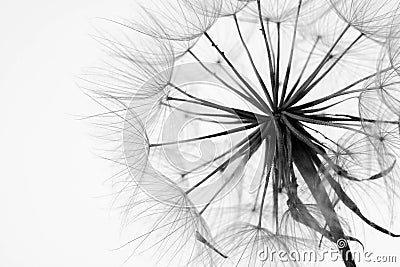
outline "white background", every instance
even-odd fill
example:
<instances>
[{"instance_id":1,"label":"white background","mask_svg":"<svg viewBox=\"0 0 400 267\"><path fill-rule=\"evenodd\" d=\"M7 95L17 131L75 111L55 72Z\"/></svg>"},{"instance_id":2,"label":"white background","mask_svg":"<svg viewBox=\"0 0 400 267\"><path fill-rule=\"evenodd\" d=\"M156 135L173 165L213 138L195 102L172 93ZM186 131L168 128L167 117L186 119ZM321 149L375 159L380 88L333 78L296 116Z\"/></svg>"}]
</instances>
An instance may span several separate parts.
<instances>
[{"instance_id":1,"label":"white background","mask_svg":"<svg viewBox=\"0 0 400 267\"><path fill-rule=\"evenodd\" d=\"M42 267L65 266L87 267L96 266L121 266L127 254L111 250L121 244L119 218L111 208L111 198L104 196L112 191L110 185L104 182L112 173L108 164L96 157L91 142L89 125L76 119L78 115L91 115L97 108L75 85L76 77L85 66L89 66L99 57L98 46L89 36L93 29L93 17L111 17L132 6L126 1L84 0L58 1L54 0L18 1L2 0L0 6L0 202L0 267ZM386 237L379 233L367 232L367 250L379 255L397 255L400 262L400 240ZM146 266L145 262L132 260L124 266ZM377 266L377 264L360 263L359 266ZM381 266L398 266L395 264L384 264ZM331 266L342 266L338 263Z\"/></svg>"}]
</instances>

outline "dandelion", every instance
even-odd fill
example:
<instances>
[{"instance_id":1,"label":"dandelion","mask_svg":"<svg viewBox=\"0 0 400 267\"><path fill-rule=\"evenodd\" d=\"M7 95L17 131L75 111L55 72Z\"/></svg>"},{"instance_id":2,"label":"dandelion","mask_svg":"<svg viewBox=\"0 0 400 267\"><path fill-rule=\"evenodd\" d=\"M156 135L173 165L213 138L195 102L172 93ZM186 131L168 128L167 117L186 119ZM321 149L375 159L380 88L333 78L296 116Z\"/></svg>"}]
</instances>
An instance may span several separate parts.
<instances>
[{"instance_id":1,"label":"dandelion","mask_svg":"<svg viewBox=\"0 0 400 267\"><path fill-rule=\"evenodd\" d=\"M108 140L110 157L121 168L116 176L117 200L122 200L126 226L135 225L128 233L130 240L123 247L132 249L132 262L138 253L150 253L161 266L229 266L302 265L298 262L260 261L257 253L265 248L289 251L295 249L316 249L337 244L345 266L357 266L350 253L352 242L362 243L354 218L360 219L364 225L389 236L400 237L393 230L395 226L400 157L399 46L400 13L398 1L390 0L298 0L294 1L256 0L174 0L152 2L142 6L134 18L106 21L117 27L112 33L100 33L95 36L111 55L103 65L88 72L83 78L85 89L107 112L95 116L104 133L101 140ZM138 221L149 229L142 231Z\"/></svg>"}]
</instances>

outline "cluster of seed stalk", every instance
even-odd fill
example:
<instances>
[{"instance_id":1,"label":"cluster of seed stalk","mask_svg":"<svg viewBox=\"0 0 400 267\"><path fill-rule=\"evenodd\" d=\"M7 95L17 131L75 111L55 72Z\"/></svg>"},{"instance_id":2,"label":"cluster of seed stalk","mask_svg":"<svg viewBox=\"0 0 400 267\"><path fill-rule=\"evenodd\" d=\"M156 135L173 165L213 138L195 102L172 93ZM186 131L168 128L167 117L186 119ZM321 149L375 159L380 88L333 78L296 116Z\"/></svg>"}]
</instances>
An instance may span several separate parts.
<instances>
[{"instance_id":1,"label":"cluster of seed stalk","mask_svg":"<svg viewBox=\"0 0 400 267\"><path fill-rule=\"evenodd\" d=\"M349 245L351 241L360 242L357 238L347 234L342 221L336 210L337 204L341 203L368 225L385 234L395 237L399 236L368 219L345 189L340 179L355 182L371 182L383 179L392 172L396 162L389 164L370 176L361 178L345 169L332 156L332 148L328 146L326 141L341 150L340 144L330 138L317 127L360 134L367 139L376 137L373 132L363 131L363 125L383 123L398 126L399 122L398 118L383 120L352 115L340 111L332 113L332 109L346 101L375 88L365 88L361 86L380 75L393 70L392 66L375 71L366 76L358 78L346 86L334 90L327 95L310 99L309 97L335 69L358 44L370 36L363 31L343 48L344 38L348 37L353 25L349 23L340 32L317 64L310 64L323 37L317 36L302 62L296 62L299 21L304 3L298 0L290 43L283 44L281 22L266 20L262 13L261 1L257 0L258 20L256 34L261 34L266 53L260 53L249 48L241 26L241 21L236 13L231 15L239 42L256 80L257 88L240 72L233 59L226 54L207 29L202 34L210 49L220 57L218 64L224 64L229 71L231 80L236 81L234 85L209 66L193 48L189 47L185 53L209 75L230 91L253 107L252 111L214 102L188 92L183 86L170 80L166 86L175 93L166 93L160 104L171 109L178 109L179 103L206 108L217 112L205 114L180 110L207 120L217 116L222 120L229 121L230 128L216 133L176 141L160 142L148 139L147 155L164 147L198 142L243 132L247 136L234 144L231 148L208 161L181 174L182 180L208 164L223 159L214 169L201 177L186 190L175 189L179 186L166 186L177 191L181 190L184 197L178 200L173 196L171 202L182 204L182 209L192 204L189 200L194 193L225 170L238 159L246 163L264 146L261 180L253 199L252 212L257 212L257 223L252 226L255 233L254 242L265 235L273 235L267 228L264 218L270 216L276 237L281 235L280 212L282 205L294 221L335 244L341 240L350 241L339 249L346 266L356 266ZM194 230L195 239L223 259L230 259L229 251L224 251L224 247L211 240L204 229L196 226ZM227 179L199 209L194 212L200 219L218 202L224 191L231 186L235 177ZM305 185L313 200L313 205L318 211L310 212L309 203L304 203L298 185ZM262 71L256 66L255 57L264 59L268 72ZM172 227L165 238L181 230L172 223L166 224ZM129 127L137 129L143 126L132 126L132 119L128 116L125 120ZM265 214L267 202L272 208L272 214ZM281 194L285 195L286 203L282 203ZM136 183L140 188L142 182L139 178ZM157 224L153 231L163 228ZM335 50L342 45L339 54ZM169 211L166 216L175 216ZM322 214L317 219L316 213ZM295 62L297 67L293 72ZM169 200L165 197L164 202Z\"/></svg>"}]
</instances>

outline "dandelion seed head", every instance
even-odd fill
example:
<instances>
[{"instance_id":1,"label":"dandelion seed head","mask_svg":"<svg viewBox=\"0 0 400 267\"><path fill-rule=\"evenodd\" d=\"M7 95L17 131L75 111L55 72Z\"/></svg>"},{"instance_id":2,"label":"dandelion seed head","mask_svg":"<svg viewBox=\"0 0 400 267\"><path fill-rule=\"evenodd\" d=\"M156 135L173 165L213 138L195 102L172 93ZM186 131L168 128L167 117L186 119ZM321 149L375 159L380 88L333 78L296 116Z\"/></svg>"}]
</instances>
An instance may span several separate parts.
<instances>
[{"instance_id":1,"label":"dandelion seed head","mask_svg":"<svg viewBox=\"0 0 400 267\"><path fill-rule=\"evenodd\" d=\"M132 260L139 251L154 256L154 264L167 266L300 266L301 262L261 261L256 254L262 249L291 250L320 249L335 246L338 239L362 244L362 228L356 222L390 236L397 237L395 219L400 170L399 101L398 41L399 11L397 1L345 0L318 1L314 0L285 1L259 0L245 1L223 0L163 0L144 3L134 17L106 21L118 29L112 34L99 33L96 38L107 52L109 59L83 77L85 88L107 112L98 116L104 120L100 124L113 148L109 150L120 169L115 182L129 240L124 247L132 249ZM352 248L347 244L339 249L346 266L355 266L354 259L344 257Z\"/></svg>"}]
</instances>

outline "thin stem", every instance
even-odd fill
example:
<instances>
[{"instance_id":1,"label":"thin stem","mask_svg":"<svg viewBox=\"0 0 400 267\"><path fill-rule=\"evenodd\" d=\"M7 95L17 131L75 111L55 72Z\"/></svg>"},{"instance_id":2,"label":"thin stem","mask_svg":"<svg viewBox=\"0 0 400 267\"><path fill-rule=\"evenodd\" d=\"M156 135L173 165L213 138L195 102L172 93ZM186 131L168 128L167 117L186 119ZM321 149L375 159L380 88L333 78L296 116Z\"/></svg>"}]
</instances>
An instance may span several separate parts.
<instances>
[{"instance_id":1,"label":"thin stem","mask_svg":"<svg viewBox=\"0 0 400 267\"><path fill-rule=\"evenodd\" d=\"M278 97L280 85L280 59L281 41L281 37L280 24L278 21L277 26L277 54L276 63L275 82L275 86L273 89L274 104L274 108L276 111L278 104Z\"/></svg>"},{"instance_id":2,"label":"thin stem","mask_svg":"<svg viewBox=\"0 0 400 267\"><path fill-rule=\"evenodd\" d=\"M287 88L289 80L291 69L293 58L297 32L298 22L300 12L302 1L303 0L299 0L296 17L293 35L292 40L291 49L285 77L280 101L279 106L283 106L282 105L285 98Z\"/></svg>"},{"instance_id":3,"label":"thin stem","mask_svg":"<svg viewBox=\"0 0 400 267\"><path fill-rule=\"evenodd\" d=\"M273 68L274 74L276 69L275 62L275 54L274 49L272 43L272 39L270 29L270 20L268 19L266 20L267 28L267 34L270 46L271 46L271 52ZM274 77L273 75L272 80L274 81L273 77Z\"/></svg>"},{"instance_id":4,"label":"thin stem","mask_svg":"<svg viewBox=\"0 0 400 267\"><path fill-rule=\"evenodd\" d=\"M377 75L392 69L394 67L389 67L385 69L380 71L379 71L367 76L362 78L343 88L327 96L307 103L297 106L292 107L292 109L297 110L298 110L314 106L320 104L333 98L341 96L352 93L356 93L358 92L367 90L368 89L364 89L348 91L348 90L361 83Z\"/></svg>"},{"instance_id":5,"label":"thin stem","mask_svg":"<svg viewBox=\"0 0 400 267\"><path fill-rule=\"evenodd\" d=\"M291 174L290 172L293 168L293 161L292 157L293 149L291 134L291 133L286 126L285 131L285 135L286 143L287 145L285 146L286 150L287 160L287 166L285 166L286 174L286 186L289 186L292 182L290 178Z\"/></svg>"},{"instance_id":6,"label":"thin stem","mask_svg":"<svg viewBox=\"0 0 400 267\"><path fill-rule=\"evenodd\" d=\"M292 102L298 98L301 94L309 85L319 73L324 66L328 62L332 52L337 45L348 30L350 28L350 24L349 23L346 27L338 37L335 42L326 54L325 56L317 67L304 83L301 86L293 96L284 104L283 108L287 108L288 106L292 105Z\"/></svg>"},{"instance_id":7,"label":"thin stem","mask_svg":"<svg viewBox=\"0 0 400 267\"><path fill-rule=\"evenodd\" d=\"M279 230L278 223L278 209L279 205L278 190L279 192L278 185L278 179L279 171L276 165L276 158L278 157L275 157L275 161L273 167L271 168L274 168L273 185L273 211L272 222L273 226L275 224L276 232L277 234Z\"/></svg>"},{"instance_id":8,"label":"thin stem","mask_svg":"<svg viewBox=\"0 0 400 267\"><path fill-rule=\"evenodd\" d=\"M241 92L229 84L223 79L220 77L214 72L209 69L189 48L188 53L193 56L196 60L207 72L213 76L224 85L230 89L235 93L241 97L249 101L250 103L261 111L263 110L263 108L259 102L250 94L248 90L246 90L243 86L238 83L236 83L246 94L246 95ZM232 80L237 81L234 79L228 74L229 76ZM226 71L224 68L222 69Z\"/></svg>"},{"instance_id":9,"label":"thin stem","mask_svg":"<svg viewBox=\"0 0 400 267\"><path fill-rule=\"evenodd\" d=\"M171 145L180 144L208 139L224 136L243 131L248 130L260 125L258 122L249 125L243 126L238 127L230 130L223 131L213 134L188 139L170 142L160 143L150 144L149 147L155 147Z\"/></svg>"},{"instance_id":10,"label":"thin stem","mask_svg":"<svg viewBox=\"0 0 400 267\"><path fill-rule=\"evenodd\" d=\"M274 68L273 64L274 60L271 54L271 51L270 46L271 42L267 40L267 37L264 24L262 15L261 10L261 5L260 0L257 0L258 16L260 21L261 29L264 40L265 45L267 50L268 62L269 66L270 78L272 88L274 88Z\"/></svg>"},{"instance_id":11,"label":"thin stem","mask_svg":"<svg viewBox=\"0 0 400 267\"><path fill-rule=\"evenodd\" d=\"M226 114L208 113L204 113L196 112L181 108L177 106L175 106L169 103L162 102L161 105L163 105L172 109L175 110L181 111L189 115L201 116L210 117L217 117L227 119L237 119L231 122L239 123L243 123L252 122L250 121L246 121L246 119L239 119L238 116L237 116L230 114ZM227 123L229 122L217 121L220 123Z\"/></svg>"},{"instance_id":12,"label":"thin stem","mask_svg":"<svg viewBox=\"0 0 400 267\"><path fill-rule=\"evenodd\" d=\"M237 154L239 151L235 153L234 156L233 156L225 161L210 173L204 178L188 190L184 193L188 194L198 187L199 186L205 182L215 174L219 171L223 169L227 166L228 166L230 161L235 159L237 158Z\"/></svg>"},{"instance_id":13,"label":"thin stem","mask_svg":"<svg viewBox=\"0 0 400 267\"><path fill-rule=\"evenodd\" d=\"M240 119L239 119L232 121L217 121L213 119L208 119L195 117L191 117L195 120L197 120L205 122L217 124L230 125L237 125L239 124L252 123L248 121L244 121ZM205 116L207 116L206 114ZM208 116L210 116L209 114Z\"/></svg>"},{"instance_id":14,"label":"thin stem","mask_svg":"<svg viewBox=\"0 0 400 267\"><path fill-rule=\"evenodd\" d=\"M233 109L209 102L205 102L195 101L187 99L178 98L172 97L167 97L166 100L171 101L175 101L189 103L206 106L207 107L214 108L219 110L224 111L229 113L238 115ZM238 117L240 117L239 115Z\"/></svg>"},{"instance_id":15,"label":"thin stem","mask_svg":"<svg viewBox=\"0 0 400 267\"><path fill-rule=\"evenodd\" d=\"M196 232L196 239L200 242L204 244L208 247L210 248L222 257L226 259L227 258L229 258L220 251L216 248L208 241L197 231Z\"/></svg>"},{"instance_id":16,"label":"thin stem","mask_svg":"<svg viewBox=\"0 0 400 267\"><path fill-rule=\"evenodd\" d=\"M288 94L285 99L285 103L290 99L297 88L303 76L311 58L318 43L321 38L319 35L314 43L312 48L308 55L307 59L300 73L298 78Z\"/></svg>"},{"instance_id":17,"label":"thin stem","mask_svg":"<svg viewBox=\"0 0 400 267\"><path fill-rule=\"evenodd\" d=\"M260 136L256 134L252 135L249 139L250 146L246 148L242 148L242 150L244 149L241 156L246 155L246 153L248 153L247 158L244 158L241 160L246 162L251 159L252 155L258 150L261 145L263 140L265 140L265 136L267 133L266 128L270 127L272 122L270 122L264 129L264 125L260 126L262 127L261 131ZM206 209L222 191L235 176L236 175L231 175L231 176L219 189L213 196L203 209L200 212L201 215ZM241 167L240 163L236 169L235 169L234 173L237 173L238 168L242 168ZM259 139L255 139L258 138L259 137ZM239 157L235 158L236 159Z\"/></svg>"},{"instance_id":18,"label":"thin stem","mask_svg":"<svg viewBox=\"0 0 400 267\"><path fill-rule=\"evenodd\" d=\"M235 82L235 84L239 86L252 100L249 100L252 102L253 106L255 106L261 111L263 111L263 106L251 95L247 89L243 87L243 86L238 80L234 78L232 74L228 72L228 71L223 65L219 64L222 71Z\"/></svg>"},{"instance_id":19,"label":"thin stem","mask_svg":"<svg viewBox=\"0 0 400 267\"><path fill-rule=\"evenodd\" d=\"M235 176L236 175L231 175L225 182L212 197L209 201L203 208L199 213L201 215L211 204L215 199L229 183ZM246 156L245 152L246 153L250 151L250 153L247 158L241 159L246 161L250 160L251 156L252 156L251 151L253 151L255 149L257 150L259 146L260 148L261 143L259 142L254 142L256 143L251 143L250 147L248 147L244 153L245 157ZM241 171L237 169L243 167L239 164L236 168L234 172L235 173L239 172Z\"/></svg>"},{"instance_id":20,"label":"thin stem","mask_svg":"<svg viewBox=\"0 0 400 267\"><path fill-rule=\"evenodd\" d=\"M383 123L399 125L399 121L395 120L394 121L386 120L379 120L364 118L359 117L346 114L325 114L328 116L343 117L347 117L345 118L332 118L333 120L342 121L347 121L362 122L362 121L374 123Z\"/></svg>"},{"instance_id":21,"label":"thin stem","mask_svg":"<svg viewBox=\"0 0 400 267\"><path fill-rule=\"evenodd\" d=\"M177 86L176 86L172 84L170 85L172 86L181 93L197 101L194 101L171 97L167 97L167 100L171 100L180 101L203 105L221 110L236 115L241 118L251 119L256 121L261 120L268 119L268 116L239 109L235 108L231 108L224 106L219 105L215 103L196 97L186 92Z\"/></svg>"},{"instance_id":22,"label":"thin stem","mask_svg":"<svg viewBox=\"0 0 400 267\"><path fill-rule=\"evenodd\" d=\"M255 196L253 207L251 210L254 212L255 211L257 207L257 203L258 199L261 189L262 183L260 183L257 189L256 198ZM262 175L263 178L264 174L264 172Z\"/></svg>"},{"instance_id":23,"label":"thin stem","mask_svg":"<svg viewBox=\"0 0 400 267\"><path fill-rule=\"evenodd\" d=\"M306 125L302 125L305 127L313 131L318 134L319 134L325 139L328 141L329 141L334 145L336 145L340 147L340 148L344 148L339 144L338 145L337 141L335 141L325 135L321 132L317 130L312 127Z\"/></svg>"},{"instance_id":24,"label":"thin stem","mask_svg":"<svg viewBox=\"0 0 400 267\"><path fill-rule=\"evenodd\" d=\"M252 87L241 75L226 56L224 52L222 52L207 32L205 32L204 35L209 40L211 44L223 58L227 63L236 75L246 87L256 98L259 102L264 108L263 111L265 111L270 114L272 114L271 110L269 109L267 104L265 102L261 97Z\"/></svg>"},{"instance_id":25,"label":"thin stem","mask_svg":"<svg viewBox=\"0 0 400 267\"><path fill-rule=\"evenodd\" d=\"M240 147L245 143L253 136L255 135L258 130L259 129L255 129L249 136L251 137L246 137L244 138L232 148L230 149L229 149L215 158L213 158L196 167L191 169L192 170L187 171L182 174L183 176L187 175L192 172L197 170L202 167L212 162L214 162L222 158Z\"/></svg>"},{"instance_id":26,"label":"thin stem","mask_svg":"<svg viewBox=\"0 0 400 267\"><path fill-rule=\"evenodd\" d=\"M271 97L265 84L254 63L254 61L248 48L244 39L243 38L238 21L236 15L233 15L235 23L238 33L239 37L244 48L247 54L249 60L252 66L254 72L266 96L271 108L273 107L273 103Z\"/></svg>"},{"instance_id":27,"label":"thin stem","mask_svg":"<svg viewBox=\"0 0 400 267\"><path fill-rule=\"evenodd\" d=\"M267 189L269 181L270 174L271 170L271 168L270 168L267 173L267 174L265 178L265 183L262 198L261 203L259 216L258 227L261 228L262 216L265 200Z\"/></svg>"},{"instance_id":28,"label":"thin stem","mask_svg":"<svg viewBox=\"0 0 400 267\"><path fill-rule=\"evenodd\" d=\"M342 53L326 71L318 78L315 82L308 86L308 88L304 90L303 91L298 98L293 101L291 105L293 105L295 104L303 98L326 76L348 52L364 35L365 34L361 33Z\"/></svg>"},{"instance_id":29,"label":"thin stem","mask_svg":"<svg viewBox=\"0 0 400 267\"><path fill-rule=\"evenodd\" d=\"M281 113L289 117L290 117L299 121L302 121L314 124L323 125L339 128L341 128L349 130L366 135L366 136L370 136L369 134L363 131L348 127L344 124L340 124L323 121L311 119L303 116L295 115L291 113L285 112L283 112Z\"/></svg>"},{"instance_id":30,"label":"thin stem","mask_svg":"<svg viewBox=\"0 0 400 267\"><path fill-rule=\"evenodd\" d=\"M225 168L229 165L231 161L233 161L238 158L242 156L249 148L247 147L241 147L238 151L233 154L230 158L225 161L219 166L191 188L185 192L188 194L205 182L219 171L224 169ZM251 143L257 138L258 131L254 131L253 134L250 135L248 142Z\"/></svg>"},{"instance_id":31,"label":"thin stem","mask_svg":"<svg viewBox=\"0 0 400 267\"><path fill-rule=\"evenodd\" d=\"M329 105L318 108L310 109L304 109L298 110L293 107L286 110L290 112L296 113L300 111L304 114L307 113L312 113L324 111L337 105L342 104L347 101L354 99L358 99L358 96L352 96L354 97L349 97L335 102Z\"/></svg>"}]
</instances>

